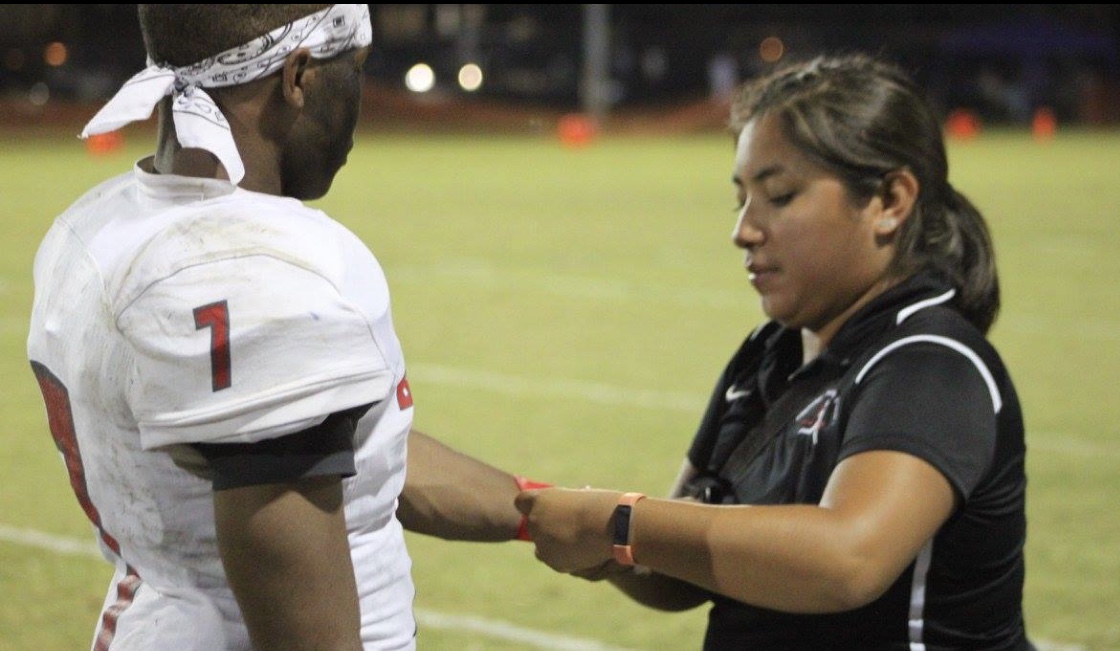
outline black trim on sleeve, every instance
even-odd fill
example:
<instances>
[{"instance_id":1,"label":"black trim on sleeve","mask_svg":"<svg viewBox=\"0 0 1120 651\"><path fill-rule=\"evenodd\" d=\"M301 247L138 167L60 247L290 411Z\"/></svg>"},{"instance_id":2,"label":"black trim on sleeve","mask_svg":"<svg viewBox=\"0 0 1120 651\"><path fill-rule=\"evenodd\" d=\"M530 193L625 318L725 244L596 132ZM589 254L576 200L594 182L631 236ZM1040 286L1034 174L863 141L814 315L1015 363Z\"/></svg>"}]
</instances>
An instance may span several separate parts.
<instances>
[{"instance_id":1,"label":"black trim on sleeve","mask_svg":"<svg viewBox=\"0 0 1120 651\"><path fill-rule=\"evenodd\" d=\"M253 443L197 443L192 446L209 462L213 475L212 482L215 491L260 484L285 483L311 477L328 475L351 476L356 472L353 437L358 421L372 405L365 405L331 414L320 424L292 434Z\"/></svg>"}]
</instances>

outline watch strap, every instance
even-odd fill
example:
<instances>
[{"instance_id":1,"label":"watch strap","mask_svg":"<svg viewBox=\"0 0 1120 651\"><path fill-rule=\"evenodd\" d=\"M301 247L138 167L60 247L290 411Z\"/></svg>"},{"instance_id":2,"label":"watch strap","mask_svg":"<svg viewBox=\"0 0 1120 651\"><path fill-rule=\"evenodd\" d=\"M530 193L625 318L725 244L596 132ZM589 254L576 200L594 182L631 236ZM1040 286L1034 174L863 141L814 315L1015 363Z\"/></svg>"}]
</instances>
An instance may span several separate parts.
<instances>
[{"instance_id":1,"label":"watch strap","mask_svg":"<svg viewBox=\"0 0 1120 651\"><path fill-rule=\"evenodd\" d=\"M644 493L628 492L621 495L612 516L613 536L612 547L614 558L620 565L631 566L635 565L630 536L632 509L635 504L646 497Z\"/></svg>"}]
</instances>

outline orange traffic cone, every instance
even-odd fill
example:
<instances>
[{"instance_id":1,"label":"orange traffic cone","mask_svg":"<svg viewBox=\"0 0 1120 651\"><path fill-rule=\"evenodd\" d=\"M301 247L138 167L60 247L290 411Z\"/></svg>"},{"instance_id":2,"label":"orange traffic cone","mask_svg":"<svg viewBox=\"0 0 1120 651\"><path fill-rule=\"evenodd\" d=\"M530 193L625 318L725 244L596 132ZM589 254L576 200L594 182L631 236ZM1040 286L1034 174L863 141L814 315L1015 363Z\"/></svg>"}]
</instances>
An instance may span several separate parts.
<instances>
[{"instance_id":1,"label":"orange traffic cone","mask_svg":"<svg viewBox=\"0 0 1120 651\"><path fill-rule=\"evenodd\" d=\"M1035 112L1032 121L1032 134L1035 140L1049 140L1053 138L1056 132L1057 122L1054 112L1048 107L1040 107Z\"/></svg>"},{"instance_id":2,"label":"orange traffic cone","mask_svg":"<svg viewBox=\"0 0 1120 651\"><path fill-rule=\"evenodd\" d=\"M574 148L588 146L598 136L598 126L594 118L579 113L571 113L562 116L559 120L557 127L559 139L564 146Z\"/></svg>"},{"instance_id":3,"label":"orange traffic cone","mask_svg":"<svg viewBox=\"0 0 1120 651\"><path fill-rule=\"evenodd\" d=\"M979 118L974 111L966 109L955 109L949 115L947 123L947 132L951 138L962 140L969 140L974 138L980 133L981 125Z\"/></svg>"},{"instance_id":4,"label":"orange traffic cone","mask_svg":"<svg viewBox=\"0 0 1120 651\"><path fill-rule=\"evenodd\" d=\"M103 156L115 153L122 148L124 142L124 138L121 131L117 130L106 133L93 135L86 138L86 143L87 151L95 156Z\"/></svg>"}]
</instances>

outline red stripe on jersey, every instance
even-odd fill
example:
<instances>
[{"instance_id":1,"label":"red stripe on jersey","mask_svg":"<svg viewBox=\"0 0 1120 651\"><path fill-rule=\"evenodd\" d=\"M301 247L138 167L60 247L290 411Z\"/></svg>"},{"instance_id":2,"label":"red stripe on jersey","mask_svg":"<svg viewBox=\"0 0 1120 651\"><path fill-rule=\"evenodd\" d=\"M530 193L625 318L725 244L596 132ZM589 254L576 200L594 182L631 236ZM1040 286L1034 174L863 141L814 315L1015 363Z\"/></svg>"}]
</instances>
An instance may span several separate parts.
<instances>
[{"instance_id":1,"label":"red stripe on jersey","mask_svg":"<svg viewBox=\"0 0 1120 651\"><path fill-rule=\"evenodd\" d=\"M119 545L115 538L103 529L99 511L92 502L87 486L85 472L75 428L73 412L68 390L61 380L45 366L32 360L31 365L39 384L46 408L48 420L48 426L57 448L62 455L72 488L79 503L85 513L100 534L102 541L114 552L119 555L120 551Z\"/></svg>"},{"instance_id":2,"label":"red stripe on jersey","mask_svg":"<svg viewBox=\"0 0 1120 651\"><path fill-rule=\"evenodd\" d=\"M102 612L101 625L98 632L96 641L92 651L108 651L113 640L119 618L123 613L133 602L136 592L142 583L142 579L129 567L129 572L117 585L117 600Z\"/></svg>"}]
</instances>

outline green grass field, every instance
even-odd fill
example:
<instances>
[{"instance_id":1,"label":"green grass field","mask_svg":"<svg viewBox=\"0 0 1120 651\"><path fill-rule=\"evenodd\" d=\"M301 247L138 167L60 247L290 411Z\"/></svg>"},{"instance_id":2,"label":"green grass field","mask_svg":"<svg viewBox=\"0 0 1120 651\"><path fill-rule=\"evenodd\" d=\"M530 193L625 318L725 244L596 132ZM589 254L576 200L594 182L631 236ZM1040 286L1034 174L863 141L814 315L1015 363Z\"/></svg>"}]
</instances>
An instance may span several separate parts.
<instances>
[{"instance_id":1,"label":"green grass field","mask_svg":"<svg viewBox=\"0 0 1120 651\"><path fill-rule=\"evenodd\" d=\"M409 136L364 133L329 198L318 203L368 241L387 271L416 401L416 425L469 453L535 479L664 493L680 463L710 388L727 357L761 315L730 238L734 215L730 140L723 136L605 137L586 149L565 149L549 136ZM985 211L994 232L1004 291L1004 309L992 335L1017 379L1028 425L1030 493L1026 612L1030 633L1049 649L1120 650L1120 400L1120 291L1120 132L1060 132L1052 142L1034 142L1024 133L987 132L974 141L952 143L953 182ZM33 252L53 216L92 183L126 168L147 148L148 132L130 130L124 152L93 158L73 136L0 133L0 411L6 419L0 478L0 650L63 651L86 649L111 571L93 552L90 533L46 430L44 412L25 355ZM553 573L534 559L530 545L450 543L412 536L421 649L613 651L680 651L699 648L706 612L663 614L635 605L608 587Z\"/></svg>"}]
</instances>

